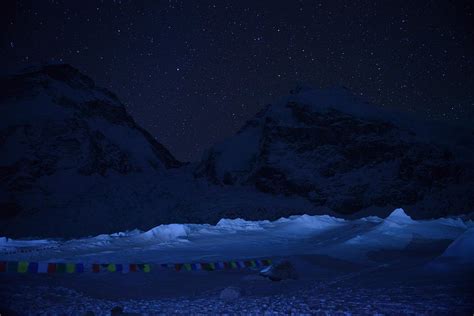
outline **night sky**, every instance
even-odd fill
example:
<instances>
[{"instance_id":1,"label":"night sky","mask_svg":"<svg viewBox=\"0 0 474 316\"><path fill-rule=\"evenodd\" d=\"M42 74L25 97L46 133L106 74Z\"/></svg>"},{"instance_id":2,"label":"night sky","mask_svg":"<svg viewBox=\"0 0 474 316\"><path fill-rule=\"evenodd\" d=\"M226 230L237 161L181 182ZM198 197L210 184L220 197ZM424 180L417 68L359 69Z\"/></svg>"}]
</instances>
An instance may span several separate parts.
<instances>
[{"instance_id":1,"label":"night sky","mask_svg":"<svg viewBox=\"0 0 474 316\"><path fill-rule=\"evenodd\" d=\"M60 62L69 63L118 95L136 120L147 129L180 160L196 160L214 143L232 134L260 109L302 82L318 87L342 85L380 105L418 112L425 117L453 121L474 121L474 30L472 25L474 6L472 1L289 1L51 1L16 1L1 0L1 70L5 73L46 62Z\"/></svg>"}]
</instances>

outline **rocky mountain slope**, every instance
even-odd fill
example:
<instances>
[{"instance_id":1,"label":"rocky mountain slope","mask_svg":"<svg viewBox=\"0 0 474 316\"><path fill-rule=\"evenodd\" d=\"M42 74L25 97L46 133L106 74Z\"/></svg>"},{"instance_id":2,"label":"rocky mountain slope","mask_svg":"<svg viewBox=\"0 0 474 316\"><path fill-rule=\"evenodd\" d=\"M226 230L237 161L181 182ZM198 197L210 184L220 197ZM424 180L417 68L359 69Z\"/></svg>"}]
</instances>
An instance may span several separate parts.
<instances>
[{"instance_id":1,"label":"rocky mountain slope","mask_svg":"<svg viewBox=\"0 0 474 316\"><path fill-rule=\"evenodd\" d=\"M102 220L101 212L109 212L116 203L101 202L93 196L112 196L123 190L145 174L161 177L165 170L182 166L171 154L146 131L138 126L114 94L96 86L92 80L69 65L49 65L35 71L2 79L0 97L0 220L5 223L3 227L9 233L26 225L33 231L39 232L44 231L61 233L69 227L67 221L80 221L88 217ZM79 225L97 225L91 222Z\"/></svg>"},{"instance_id":2,"label":"rocky mountain slope","mask_svg":"<svg viewBox=\"0 0 474 316\"><path fill-rule=\"evenodd\" d=\"M345 88L314 90L300 87L290 96L273 105L269 105L243 127L235 136L212 148L194 172L196 177L203 177L218 185L227 186L253 186L259 191L275 195L299 196L311 201L316 212L333 211L340 214L366 214L389 211L397 207L404 207L414 218L435 217L474 211L474 135L472 130L450 127L438 122L426 122L369 104L354 96Z\"/></svg>"}]
</instances>

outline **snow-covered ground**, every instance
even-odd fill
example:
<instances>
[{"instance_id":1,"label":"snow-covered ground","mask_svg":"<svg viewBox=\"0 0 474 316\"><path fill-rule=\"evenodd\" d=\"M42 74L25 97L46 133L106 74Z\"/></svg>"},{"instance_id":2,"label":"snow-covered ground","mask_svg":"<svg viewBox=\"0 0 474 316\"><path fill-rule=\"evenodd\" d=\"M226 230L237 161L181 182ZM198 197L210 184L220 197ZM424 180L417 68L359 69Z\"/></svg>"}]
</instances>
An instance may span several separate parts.
<instances>
[{"instance_id":1,"label":"snow-covered ground","mask_svg":"<svg viewBox=\"0 0 474 316\"><path fill-rule=\"evenodd\" d=\"M175 271L153 270L149 273L134 273L64 274L58 275L1 273L0 293L2 305L23 314L34 313L52 313L81 314L89 310L99 314L107 314L113 306L123 306L125 310L152 314L157 313L207 314L212 313L284 313L299 312L309 314L325 313L334 314L457 314L472 313L474 305L468 298L474 293L471 285L474 259L473 235L474 223L453 218L417 221L413 220L401 209L397 209L387 218L370 217L354 220L345 220L327 216L293 216L275 221L251 221L222 219L217 225L195 224L180 224L162 225L145 232L137 230L73 240L24 240L0 239L0 261L111 263L179 263L271 258L275 261L284 258L292 262L299 276L297 280L274 282L258 276L258 269L214 271ZM220 291L229 286L237 286L241 291L241 298L231 302L222 301L219 297ZM34 249L27 252L17 252L22 249Z\"/></svg>"},{"instance_id":2,"label":"snow-covered ground","mask_svg":"<svg viewBox=\"0 0 474 316\"><path fill-rule=\"evenodd\" d=\"M368 217L356 220L346 220L325 215L317 216L303 215L280 219L276 221L247 221L240 219L223 219L215 225L201 224L177 224L161 225L145 232L137 230L64 241L52 240L15 240L4 237L0 241L0 254L19 250L52 247L46 250L2 255L1 260L27 260L32 261L122 263L144 262L155 263L170 263L212 261L310 254L328 255L337 258L367 264L366 254L372 251L383 250L400 250L420 240L455 240L459 237L464 239L453 244L444 255L474 258L472 251L472 232L469 228L474 226L471 221L465 222L460 219L413 220L401 209L395 209L388 218Z\"/></svg>"}]
</instances>

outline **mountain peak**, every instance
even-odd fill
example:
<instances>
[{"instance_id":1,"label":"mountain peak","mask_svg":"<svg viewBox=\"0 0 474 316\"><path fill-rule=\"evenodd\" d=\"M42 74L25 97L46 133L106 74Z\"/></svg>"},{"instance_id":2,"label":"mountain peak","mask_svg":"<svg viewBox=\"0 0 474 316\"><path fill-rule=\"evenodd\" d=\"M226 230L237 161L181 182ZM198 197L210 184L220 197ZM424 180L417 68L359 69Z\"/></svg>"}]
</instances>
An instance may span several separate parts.
<instances>
[{"instance_id":1,"label":"mountain peak","mask_svg":"<svg viewBox=\"0 0 474 316\"><path fill-rule=\"evenodd\" d=\"M408 215L405 212L402 208L398 208L394 210L386 219L387 220L398 223L408 223L413 222L413 219Z\"/></svg>"},{"instance_id":2,"label":"mountain peak","mask_svg":"<svg viewBox=\"0 0 474 316\"><path fill-rule=\"evenodd\" d=\"M15 102L14 100L35 97L42 92L46 92L51 95L55 94L59 97L66 94L70 96L93 98L101 97L108 100L108 103L121 107L123 106L117 96L110 91L104 88L96 86L92 79L74 67L68 64L45 64L26 68L17 74L10 75L0 78L0 85L2 89L0 93L0 100L6 100L6 103ZM69 91L67 94L66 89L76 90L76 92Z\"/></svg>"},{"instance_id":3,"label":"mountain peak","mask_svg":"<svg viewBox=\"0 0 474 316\"><path fill-rule=\"evenodd\" d=\"M45 64L34 66L29 67L22 70L18 76L25 77L34 77L39 75L43 75L48 77L51 79L66 82L81 82L88 87L94 87L94 83L92 79L85 75L76 68L69 64Z\"/></svg>"},{"instance_id":4,"label":"mountain peak","mask_svg":"<svg viewBox=\"0 0 474 316\"><path fill-rule=\"evenodd\" d=\"M302 92L314 90L314 87L311 85L307 83L301 82L299 82L294 89L290 90L290 94L298 94Z\"/></svg>"},{"instance_id":5,"label":"mountain peak","mask_svg":"<svg viewBox=\"0 0 474 316\"><path fill-rule=\"evenodd\" d=\"M69 64L48 64L50 65L45 65L41 67L38 71L47 74L52 78L59 80L70 80L74 78L85 78L86 76L81 73L78 69Z\"/></svg>"},{"instance_id":6,"label":"mountain peak","mask_svg":"<svg viewBox=\"0 0 474 316\"><path fill-rule=\"evenodd\" d=\"M444 210L447 214L465 212L468 198L472 202L472 164L468 158L473 156L472 147L459 148L453 145L465 137L464 131L450 130L429 125L415 118L410 118L402 113L371 104L344 86L315 89L300 83L291 95L263 109L234 136L213 147L195 169L195 177L207 177L211 182L226 186L234 185L251 186L264 193L297 197L307 200L323 213L329 209L337 213L348 214L397 206L403 206L418 217L440 217L438 204L447 204ZM387 219L391 221L411 221L402 209L396 211ZM445 137L436 131L443 130Z\"/></svg>"},{"instance_id":7,"label":"mountain peak","mask_svg":"<svg viewBox=\"0 0 474 316\"><path fill-rule=\"evenodd\" d=\"M52 79L55 80L64 82L74 87L80 87L84 88L89 89L97 88L94 82L91 78L84 74L74 67L68 64L54 64L50 65L47 65L41 68L40 72L44 73ZM114 99L118 100L118 98L109 91L103 88L99 88L100 91L107 92L108 96L113 96Z\"/></svg>"}]
</instances>

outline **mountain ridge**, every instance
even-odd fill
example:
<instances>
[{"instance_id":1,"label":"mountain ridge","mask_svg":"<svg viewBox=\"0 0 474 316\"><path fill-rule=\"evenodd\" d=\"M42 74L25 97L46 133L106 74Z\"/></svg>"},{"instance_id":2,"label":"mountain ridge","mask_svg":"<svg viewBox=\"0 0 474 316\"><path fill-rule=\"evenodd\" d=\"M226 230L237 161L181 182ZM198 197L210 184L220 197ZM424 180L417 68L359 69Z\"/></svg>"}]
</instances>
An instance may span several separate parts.
<instances>
[{"instance_id":1,"label":"mountain ridge","mask_svg":"<svg viewBox=\"0 0 474 316\"><path fill-rule=\"evenodd\" d=\"M216 223L223 218L243 218L247 220L272 220L287 216L305 214L326 214L343 217L384 216L394 209L403 207L412 218L431 218L472 212L474 180L472 164L472 134L441 128L448 145L427 127L418 125L413 131L405 127L412 122L398 119L397 115L368 104L352 95L348 89L340 88L316 90L305 87L294 89L290 95L277 103L264 108L245 124L235 135L212 147L201 161L187 164L179 161L150 134L136 123L113 93L94 84L93 80L68 65L48 65L34 71L0 79L2 90L0 94L0 187L0 235L24 236L76 237L138 228L143 230L168 223Z\"/></svg>"}]
</instances>

